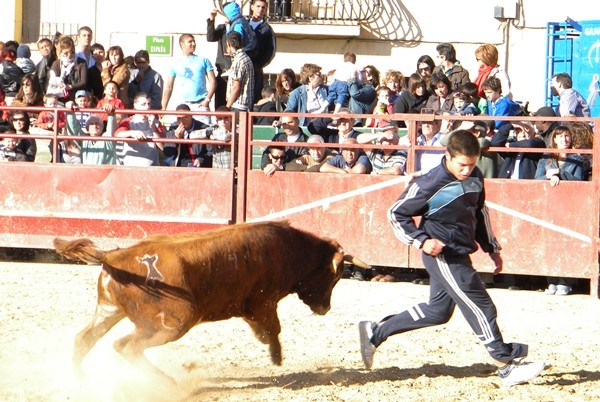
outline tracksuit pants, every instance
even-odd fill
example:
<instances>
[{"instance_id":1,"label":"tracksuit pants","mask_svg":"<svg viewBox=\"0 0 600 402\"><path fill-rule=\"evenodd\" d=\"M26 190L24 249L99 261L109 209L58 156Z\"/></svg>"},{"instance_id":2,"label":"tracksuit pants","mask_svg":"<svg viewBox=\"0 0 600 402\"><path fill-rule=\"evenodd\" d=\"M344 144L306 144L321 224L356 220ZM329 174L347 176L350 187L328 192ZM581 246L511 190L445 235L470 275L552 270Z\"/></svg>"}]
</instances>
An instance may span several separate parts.
<instances>
[{"instance_id":1,"label":"tracksuit pants","mask_svg":"<svg viewBox=\"0 0 600 402\"><path fill-rule=\"evenodd\" d=\"M459 308L476 335L484 345L493 359L503 362L509 362L516 358L526 356L528 349L527 345L516 343L504 343L501 333L496 322L497 313L496 308L478 274L474 269L469 256L446 256L440 255L433 257L423 253L423 261L426 269L430 276L430 302L418 304L398 314L385 317L374 331L371 341L377 347L386 340L389 336L421 328L443 324L449 321L454 311L455 305Z\"/></svg>"}]
</instances>

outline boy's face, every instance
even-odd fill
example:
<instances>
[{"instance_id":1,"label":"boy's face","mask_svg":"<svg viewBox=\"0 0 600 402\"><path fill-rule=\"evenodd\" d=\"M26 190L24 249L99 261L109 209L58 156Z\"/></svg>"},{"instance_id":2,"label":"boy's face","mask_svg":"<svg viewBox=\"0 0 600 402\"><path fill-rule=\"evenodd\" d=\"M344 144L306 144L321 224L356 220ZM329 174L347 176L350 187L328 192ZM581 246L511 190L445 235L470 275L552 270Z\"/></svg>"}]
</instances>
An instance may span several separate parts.
<instances>
[{"instance_id":1,"label":"boy's face","mask_svg":"<svg viewBox=\"0 0 600 402\"><path fill-rule=\"evenodd\" d=\"M106 88L105 86L104 94L110 99L116 97L117 93L117 89L116 85L112 84L107 84Z\"/></svg>"},{"instance_id":2,"label":"boy's face","mask_svg":"<svg viewBox=\"0 0 600 402\"><path fill-rule=\"evenodd\" d=\"M459 98L454 98L454 105L457 110L459 110L464 106L465 102L465 101Z\"/></svg>"},{"instance_id":3,"label":"boy's face","mask_svg":"<svg viewBox=\"0 0 600 402\"><path fill-rule=\"evenodd\" d=\"M105 59L105 51L101 49L95 49L92 54L92 56L97 64L100 65Z\"/></svg>"},{"instance_id":4,"label":"boy's face","mask_svg":"<svg viewBox=\"0 0 600 402\"><path fill-rule=\"evenodd\" d=\"M451 174L459 180L464 180L468 178L476 165L478 160L478 156L469 156L458 154L453 157L446 151L446 167Z\"/></svg>"},{"instance_id":5,"label":"boy's face","mask_svg":"<svg viewBox=\"0 0 600 402\"><path fill-rule=\"evenodd\" d=\"M75 102L79 108L88 108L89 106L89 98L85 96L81 96L77 98L76 97Z\"/></svg>"},{"instance_id":6,"label":"boy's face","mask_svg":"<svg viewBox=\"0 0 600 402\"><path fill-rule=\"evenodd\" d=\"M46 100L44 104L46 106L44 107L52 108L57 107L58 103L57 99L51 97Z\"/></svg>"}]
</instances>

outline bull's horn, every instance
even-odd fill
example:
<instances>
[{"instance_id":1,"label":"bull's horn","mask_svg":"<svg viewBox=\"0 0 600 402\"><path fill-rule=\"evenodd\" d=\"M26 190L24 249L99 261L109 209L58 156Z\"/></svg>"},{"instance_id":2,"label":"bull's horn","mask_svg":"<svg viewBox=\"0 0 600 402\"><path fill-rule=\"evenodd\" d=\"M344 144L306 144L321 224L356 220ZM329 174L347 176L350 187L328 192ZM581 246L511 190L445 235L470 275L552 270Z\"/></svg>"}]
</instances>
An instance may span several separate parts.
<instances>
[{"instance_id":1,"label":"bull's horn","mask_svg":"<svg viewBox=\"0 0 600 402\"><path fill-rule=\"evenodd\" d=\"M345 254L344 257L344 261L346 261L352 263L352 264L365 269L371 268L371 266L365 262L349 254Z\"/></svg>"}]
</instances>

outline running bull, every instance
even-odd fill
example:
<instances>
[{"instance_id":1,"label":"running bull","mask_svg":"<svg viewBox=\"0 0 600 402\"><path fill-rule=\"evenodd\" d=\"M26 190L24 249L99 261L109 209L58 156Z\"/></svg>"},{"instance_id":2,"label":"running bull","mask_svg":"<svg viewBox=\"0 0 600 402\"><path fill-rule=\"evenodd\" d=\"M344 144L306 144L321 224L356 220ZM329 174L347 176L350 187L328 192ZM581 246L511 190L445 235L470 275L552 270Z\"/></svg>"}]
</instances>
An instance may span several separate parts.
<instances>
[{"instance_id":1,"label":"running bull","mask_svg":"<svg viewBox=\"0 0 600 402\"><path fill-rule=\"evenodd\" d=\"M328 313L333 288L342 276L344 260L365 268L369 265L346 253L337 241L318 237L292 227L286 222L259 223L234 225L211 231L149 237L128 248L105 251L98 249L90 239L81 239L69 241L57 238L53 241L57 252L67 258L103 265L98 282L98 300L95 314L91 322L75 337L74 364L77 371L81 371L81 365L85 356L100 338L126 316L136 326L132 333L116 341L114 346L127 360L140 363L157 371L144 357L144 350L179 339L200 322L224 320L234 317L241 317L248 323L259 340L268 345L273 363L279 365L283 360L279 338L281 328L277 313L278 302L287 295L294 293L316 313L322 315Z\"/></svg>"}]
</instances>

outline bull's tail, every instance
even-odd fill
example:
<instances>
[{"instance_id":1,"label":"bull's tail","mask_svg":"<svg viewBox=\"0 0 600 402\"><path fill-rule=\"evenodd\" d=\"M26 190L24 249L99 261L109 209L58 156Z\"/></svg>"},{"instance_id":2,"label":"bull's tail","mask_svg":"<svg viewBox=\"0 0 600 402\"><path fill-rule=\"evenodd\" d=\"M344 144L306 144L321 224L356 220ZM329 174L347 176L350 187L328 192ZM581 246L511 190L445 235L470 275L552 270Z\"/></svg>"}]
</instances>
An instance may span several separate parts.
<instances>
[{"instance_id":1,"label":"bull's tail","mask_svg":"<svg viewBox=\"0 0 600 402\"><path fill-rule=\"evenodd\" d=\"M107 252L99 249L90 239L79 239L70 241L65 239L55 238L53 243L55 249L58 254L68 259L74 260L78 260L89 263L104 263Z\"/></svg>"}]
</instances>

